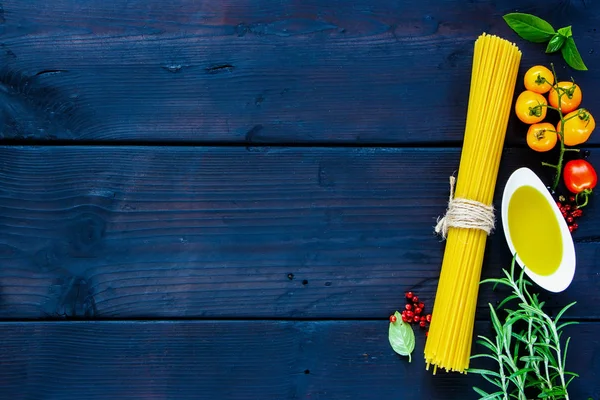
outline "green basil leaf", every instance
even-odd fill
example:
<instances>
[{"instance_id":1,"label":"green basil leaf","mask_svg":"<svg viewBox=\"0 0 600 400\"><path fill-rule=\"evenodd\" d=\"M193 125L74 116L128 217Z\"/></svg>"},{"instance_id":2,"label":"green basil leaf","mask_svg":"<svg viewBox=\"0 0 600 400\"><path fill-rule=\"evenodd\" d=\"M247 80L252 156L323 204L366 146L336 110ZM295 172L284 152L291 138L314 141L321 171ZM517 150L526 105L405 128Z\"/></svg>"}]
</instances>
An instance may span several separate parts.
<instances>
[{"instance_id":1,"label":"green basil leaf","mask_svg":"<svg viewBox=\"0 0 600 400\"><path fill-rule=\"evenodd\" d=\"M552 53L557 51L561 49L566 40L566 37L559 33L556 33L549 42L548 45L546 49L546 53Z\"/></svg>"},{"instance_id":2,"label":"green basil leaf","mask_svg":"<svg viewBox=\"0 0 600 400\"><path fill-rule=\"evenodd\" d=\"M415 336L410 324L403 322L401 315L397 310L394 315L396 316L397 320L396 322L390 322L389 327L389 341L394 351L401 355L409 357L409 362L411 362L411 354L415 346Z\"/></svg>"},{"instance_id":3,"label":"green basil leaf","mask_svg":"<svg viewBox=\"0 0 600 400\"><path fill-rule=\"evenodd\" d=\"M563 57L569 66L576 70L580 70L584 71L588 70L582 59L580 54L578 50L572 37L566 39L564 46L561 49Z\"/></svg>"},{"instance_id":4,"label":"green basil leaf","mask_svg":"<svg viewBox=\"0 0 600 400\"><path fill-rule=\"evenodd\" d=\"M532 42L541 43L549 41L556 32L550 24L544 20L531 14L517 13L510 13L503 16L506 22L518 35L524 39Z\"/></svg>"},{"instance_id":5,"label":"green basil leaf","mask_svg":"<svg viewBox=\"0 0 600 400\"><path fill-rule=\"evenodd\" d=\"M571 37L572 35L572 26L569 26L565 27L558 29L558 33L566 38Z\"/></svg>"}]
</instances>

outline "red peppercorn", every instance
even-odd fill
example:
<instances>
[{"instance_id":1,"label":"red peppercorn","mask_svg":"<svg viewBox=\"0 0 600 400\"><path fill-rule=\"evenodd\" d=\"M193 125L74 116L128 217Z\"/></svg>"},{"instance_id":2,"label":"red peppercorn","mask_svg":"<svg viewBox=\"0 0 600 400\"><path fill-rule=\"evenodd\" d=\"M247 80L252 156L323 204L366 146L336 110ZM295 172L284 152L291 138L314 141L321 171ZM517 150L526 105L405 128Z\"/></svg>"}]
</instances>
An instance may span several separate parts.
<instances>
[{"instance_id":1,"label":"red peppercorn","mask_svg":"<svg viewBox=\"0 0 600 400\"><path fill-rule=\"evenodd\" d=\"M419 324L421 328L425 328L426 326L426 322L425 320L421 320Z\"/></svg>"},{"instance_id":2,"label":"red peppercorn","mask_svg":"<svg viewBox=\"0 0 600 400\"><path fill-rule=\"evenodd\" d=\"M559 209L562 208L562 203L560 201L556 201L556 204Z\"/></svg>"},{"instance_id":3,"label":"red peppercorn","mask_svg":"<svg viewBox=\"0 0 600 400\"><path fill-rule=\"evenodd\" d=\"M414 315L415 314L411 311L406 311L406 314L407 318L412 318Z\"/></svg>"},{"instance_id":4,"label":"red peppercorn","mask_svg":"<svg viewBox=\"0 0 600 400\"><path fill-rule=\"evenodd\" d=\"M418 296L414 295L412 298L413 303L418 303L419 301Z\"/></svg>"},{"instance_id":5,"label":"red peppercorn","mask_svg":"<svg viewBox=\"0 0 600 400\"><path fill-rule=\"evenodd\" d=\"M421 319L422 318L418 315L415 315L413 319L415 323L416 322L418 323Z\"/></svg>"},{"instance_id":6,"label":"red peppercorn","mask_svg":"<svg viewBox=\"0 0 600 400\"><path fill-rule=\"evenodd\" d=\"M405 322L412 323L413 321L413 319L411 318L407 318L407 321Z\"/></svg>"},{"instance_id":7,"label":"red peppercorn","mask_svg":"<svg viewBox=\"0 0 600 400\"><path fill-rule=\"evenodd\" d=\"M431 322L432 316L433 315L429 314L426 316L426 321L429 322Z\"/></svg>"},{"instance_id":8,"label":"red peppercorn","mask_svg":"<svg viewBox=\"0 0 600 400\"><path fill-rule=\"evenodd\" d=\"M572 211L571 215L575 218L581 217L583 213L581 209L577 209L573 211Z\"/></svg>"},{"instance_id":9,"label":"red peppercorn","mask_svg":"<svg viewBox=\"0 0 600 400\"><path fill-rule=\"evenodd\" d=\"M406 323L407 321L408 323L408 318L404 315L402 315L402 321Z\"/></svg>"},{"instance_id":10,"label":"red peppercorn","mask_svg":"<svg viewBox=\"0 0 600 400\"><path fill-rule=\"evenodd\" d=\"M568 216L566 219L567 223L573 223L573 219L574 220L572 216Z\"/></svg>"},{"instance_id":11,"label":"red peppercorn","mask_svg":"<svg viewBox=\"0 0 600 400\"><path fill-rule=\"evenodd\" d=\"M573 223L572 225L575 230L578 229L578 224L577 223Z\"/></svg>"},{"instance_id":12,"label":"red peppercorn","mask_svg":"<svg viewBox=\"0 0 600 400\"><path fill-rule=\"evenodd\" d=\"M571 233L572 233L575 231L575 227L574 229L573 225L569 225L568 228Z\"/></svg>"},{"instance_id":13,"label":"red peppercorn","mask_svg":"<svg viewBox=\"0 0 600 400\"><path fill-rule=\"evenodd\" d=\"M406 299L410 299L409 300L413 298L413 294L412 292L409 292L405 293L405 295Z\"/></svg>"},{"instance_id":14,"label":"red peppercorn","mask_svg":"<svg viewBox=\"0 0 600 400\"><path fill-rule=\"evenodd\" d=\"M566 211L570 211L571 209L571 205L568 204L564 206L564 208Z\"/></svg>"},{"instance_id":15,"label":"red peppercorn","mask_svg":"<svg viewBox=\"0 0 600 400\"><path fill-rule=\"evenodd\" d=\"M418 307L417 306L414 310L414 312L416 315L420 315L422 311L422 309Z\"/></svg>"},{"instance_id":16,"label":"red peppercorn","mask_svg":"<svg viewBox=\"0 0 600 400\"><path fill-rule=\"evenodd\" d=\"M395 315L391 315L389 318L390 322L395 323L397 321L397 317Z\"/></svg>"},{"instance_id":17,"label":"red peppercorn","mask_svg":"<svg viewBox=\"0 0 600 400\"><path fill-rule=\"evenodd\" d=\"M418 306L419 308L423 309L425 308L425 304L422 302L420 302Z\"/></svg>"},{"instance_id":18,"label":"red peppercorn","mask_svg":"<svg viewBox=\"0 0 600 400\"><path fill-rule=\"evenodd\" d=\"M412 305L410 304L406 304L405 307L405 309L409 311L412 310Z\"/></svg>"},{"instance_id":19,"label":"red peppercorn","mask_svg":"<svg viewBox=\"0 0 600 400\"><path fill-rule=\"evenodd\" d=\"M576 200L574 196L570 196L569 198L569 202L574 203L575 203Z\"/></svg>"}]
</instances>

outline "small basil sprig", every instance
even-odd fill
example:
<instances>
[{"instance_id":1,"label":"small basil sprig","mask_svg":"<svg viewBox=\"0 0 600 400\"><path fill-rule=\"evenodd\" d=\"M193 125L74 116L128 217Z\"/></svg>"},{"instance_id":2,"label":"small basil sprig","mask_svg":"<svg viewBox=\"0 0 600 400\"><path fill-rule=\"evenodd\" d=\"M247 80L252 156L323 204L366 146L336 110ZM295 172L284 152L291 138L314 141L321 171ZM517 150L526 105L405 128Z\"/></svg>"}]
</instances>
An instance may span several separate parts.
<instances>
[{"instance_id":1,"label":"small basil sprig","mask_svg":"<svg viewBox=\"0 0 600 400\"><path fill-rule=\"evenodd\" d=\"M523 39L536 43L544 43L548 42L546 53L552 53L560 50L565 61L573 68L577 70L588 70L585 65L572 37L572 26L562 27L557 31L546 21L534 15L522 13L510 13L503 16L507 24Z\"/></svg>"},{"instance_id":2,"label":"small basil sprig","mask_svg":"<svg viewBox=\"0 0 600 400\"><path fill-rule=\"evenodd\" d=\"M396 316L396 322L390 322L389 327L389 341L394 351L401 355L409 357L409 362L411 362L411 354L415 346L415 336L410 324L402 321L401 315L397 310L394 315Z\"/></svg>"}]
</instances>

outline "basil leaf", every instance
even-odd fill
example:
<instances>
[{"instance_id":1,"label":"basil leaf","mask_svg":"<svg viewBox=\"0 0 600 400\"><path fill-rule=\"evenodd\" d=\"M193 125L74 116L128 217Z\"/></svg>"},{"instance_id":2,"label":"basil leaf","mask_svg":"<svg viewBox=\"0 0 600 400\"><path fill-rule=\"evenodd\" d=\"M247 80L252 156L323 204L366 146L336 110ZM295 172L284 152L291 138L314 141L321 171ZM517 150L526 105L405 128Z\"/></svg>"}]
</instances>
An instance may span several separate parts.
<instances>
[{"instance_id":1,"label":"basil leaf","mask_svg":"<svg viewBox=\"0 0 600 400\"><path fill-rule=\"evenodd\" d=\"M568 27L559 28L557 32L561 35L567 38L572 36L572 26L568 26Z\"/></svg>"},{"instance_id":2,"label":"basil leaf","mask_svg":"<svg viewBox=\"0 0 600 400\"><path fill-rule=\"evenodd\" d=\"M545 42L551 39L554 34L556 33L554 29L549 23L542 19L531 14L517 13L510 13L503 16L506 22L518 35L524 39L532 42L541 43Z\"/></svg>"},{"instance_id":3,"label":"basil leaf","mask_svg":"<svg viewBox=\"0 0 600 400\"><path fill-rule=\"evenodd\" d=\"M401 355L409 357L409 362L411 362L411 354L415 346L415 336L410 324L403 322L401 315L397 310L394 314L398 321L389 324L389 341L394 351Z\"/></svg>"},{"instance_id":4,"label":"basil leaf","mask_svg":"<svg viewBox=\"0 0 600 400\"><path fill-rule=\"evenodd\" d=\"M557 51L561 49L566 40L566 37L559 33L556 33L549 42L548 45L546 49L546 53L552 53Z\"/></svg>"},{"instance_id":5,"label":"basil leaf","mask_svg":"<svg viewBox=\"0 0 600 400\"><path fill-rule=\"evenodd\" d=\"M573 69L585 71L588 70L582 59L580 54L578 50L572 37L566 38L566 40L564 45L561 50L563 57L569 66L570 65Z\"/></svg>"}]
</instances>

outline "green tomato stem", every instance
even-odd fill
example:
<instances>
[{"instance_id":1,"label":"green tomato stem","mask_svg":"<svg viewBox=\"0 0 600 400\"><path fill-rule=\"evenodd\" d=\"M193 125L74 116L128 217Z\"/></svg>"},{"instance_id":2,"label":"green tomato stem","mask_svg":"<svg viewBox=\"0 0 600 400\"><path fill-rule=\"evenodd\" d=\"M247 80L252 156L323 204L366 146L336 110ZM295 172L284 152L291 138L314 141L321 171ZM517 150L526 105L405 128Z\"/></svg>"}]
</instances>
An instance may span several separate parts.
<instances>
[{"instance_id":1,"label":"green tomato stem","mask_svg":"<svg viewBox=\"0 0 600 400\"><path fill-rule=\"evenodd\" d=\"M588 204L589 196L592 192L593 191L589 189L585 189L585 190L579 193L577 193L576 198L576 203L578 208L582 208L584 207ZM580 197L583 197L584 201L580 205Z\"/></svg>"},{"instance_id":2,"label":"green tomato stem","mask_svg":"<svg viewBox=\"0 0 600 400\"><path fill-rule=\"evenodd\" d=\"M559 167L556 165L544 162L540 163L544 166L549 167L556 169Z\"/></svg>"},{"instance_id":3,"label":"green tomato stem","mask_svg":"<svg viewBox=\"0 0 600 400\"><path fill-rule=\"evenodd\" d=\"M552 190L556 190L560 181L563 166L565 149L564 138L564 129L566 120L565 119L561 109L561 101L562 97L566 92L562 88L558 86L558 80L555 69L553 64L551 62L552 71L554 78L554 84L551 86L557 91L558 97L558 107L554 108L558 113L561 121L561 128L559 132L556 133L559 135L560 143L560 150L559 157L557 165L553 165L545 163L542 163L542 165L551 167L555 168L556 172L554 181L552 186ZM575 116L570 116L567 120L574 117Z\"/></svg>"}]
</instances>

